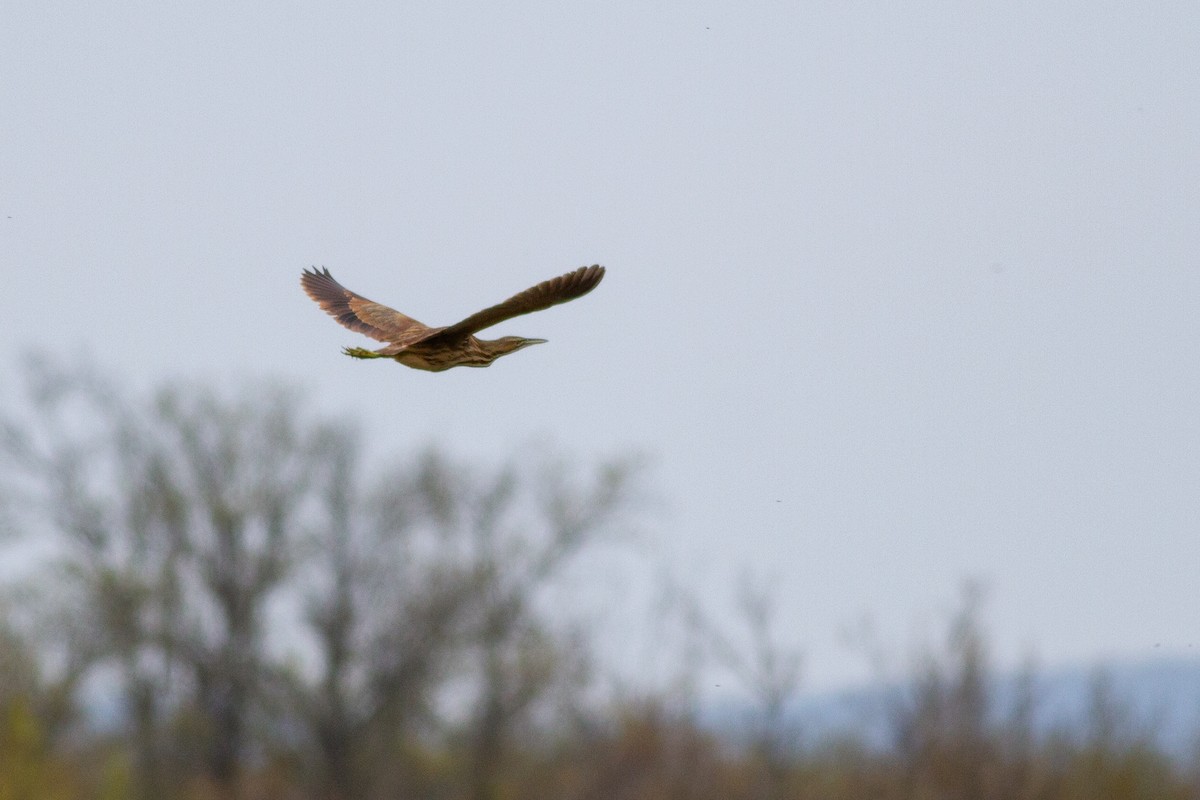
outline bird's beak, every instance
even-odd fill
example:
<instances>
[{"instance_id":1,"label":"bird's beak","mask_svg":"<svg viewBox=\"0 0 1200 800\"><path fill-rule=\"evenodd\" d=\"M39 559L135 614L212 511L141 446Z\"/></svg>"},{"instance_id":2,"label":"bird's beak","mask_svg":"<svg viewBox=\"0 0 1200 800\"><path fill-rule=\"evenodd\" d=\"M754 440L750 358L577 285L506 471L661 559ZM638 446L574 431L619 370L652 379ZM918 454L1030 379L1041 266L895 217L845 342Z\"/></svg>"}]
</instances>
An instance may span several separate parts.
<instances>
[{"instance_id":1,"label":"bird's beak","mask_svg":"<svg viewBox=\"0 0 1200 800\"><path fill-rule=\"evenodd\" d=\"M536 344L547 343L549 340L541 339L530 339L526 341L526 345L532 345Z\"/></svg>"}]
</instances>

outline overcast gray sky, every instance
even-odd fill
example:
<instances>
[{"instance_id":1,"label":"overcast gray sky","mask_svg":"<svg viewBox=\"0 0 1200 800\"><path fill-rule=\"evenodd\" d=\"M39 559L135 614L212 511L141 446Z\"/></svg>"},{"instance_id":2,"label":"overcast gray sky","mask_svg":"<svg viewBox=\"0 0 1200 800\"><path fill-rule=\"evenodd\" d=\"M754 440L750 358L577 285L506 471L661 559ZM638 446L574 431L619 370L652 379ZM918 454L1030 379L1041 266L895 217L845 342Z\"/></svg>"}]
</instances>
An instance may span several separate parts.
<instances>
[{"instance_id":1,"label":"overcast gray sky","mask_svg":"<svg viewBox=\"0 0 1200 800\"><path fill-rule=\"evenodd\" d=\"M839 630L868 614L886 639L901 643L950 607L965 576L990 585L989 623L1001 658L1011 664L1032 651L1045 663L1200 652L1200 15L1194 3L337 3L6 3L0 27L0 374L12 375L21 353L36 345L68 358L84 352L141 386L172 376L275 375L303 382L323 410L361 420L384 451L441 440L468 460L497 460L538 436L584 458L636 447L654 456L653 484L667 507L650 525L658 553L716 605L727 604L733 577L748 568L777 581L785 639L805 647L810 686L838 684L864 675L863 658L839 644ZM341 346L371 344L322 315L297 287L301 268L323 264L352 289L432 324L446 324L543 279L595 261L609 266L607 280L587 298L495 329L551 340L484 369L431 374L341 356Z\"/></svg>"}]
</instances>

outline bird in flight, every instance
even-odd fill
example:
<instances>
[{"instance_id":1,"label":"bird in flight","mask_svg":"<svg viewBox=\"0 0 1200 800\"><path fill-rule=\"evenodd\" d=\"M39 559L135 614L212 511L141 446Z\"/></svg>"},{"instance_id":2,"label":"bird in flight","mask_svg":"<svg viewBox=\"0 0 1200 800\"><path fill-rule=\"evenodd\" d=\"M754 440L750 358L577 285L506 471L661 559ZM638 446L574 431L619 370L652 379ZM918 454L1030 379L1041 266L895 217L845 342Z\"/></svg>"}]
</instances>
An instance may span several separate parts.
<instances>
[{"instance_id":1,"label":"bird in flight","mask_svg":"<svg viewBox=\"0 0 1200 800\"><path fill-rule=\"evenodd\" d=\"M391 308L372 301L345 288L335 280L327 269L306 269L301 278L301 285L307 295L340 324L349 329L386 343L386 347L374 351L356 347L342 350L347 355L360 359L389 358L409 367L436 372L458 366L487 367L499 357L547 340L508 336L493 340L478 339L474 334L510 318L537 311L578 298L595 288L606 273L603 266L591 265L543 282L447 327L430 327Z\"/></svg>"}]
</instances>

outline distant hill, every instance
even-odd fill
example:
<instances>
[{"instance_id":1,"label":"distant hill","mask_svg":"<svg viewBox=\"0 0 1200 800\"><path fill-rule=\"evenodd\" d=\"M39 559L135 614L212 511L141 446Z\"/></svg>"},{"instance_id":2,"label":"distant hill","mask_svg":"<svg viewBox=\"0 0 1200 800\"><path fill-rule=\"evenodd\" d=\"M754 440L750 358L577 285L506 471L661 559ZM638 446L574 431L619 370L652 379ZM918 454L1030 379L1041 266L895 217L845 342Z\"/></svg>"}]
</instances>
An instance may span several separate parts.
<instances>
[{"instance_id":1,"label":"distant hill","mask_svg":"<svg viewBox=\"0 0 1200 800\"><path fill-rule=\"evenodd\" d=\"M1071 736L1086 737L1098 684L1103 686L1121 734L1148 738L1164 752L1189 764L1200 751L1200 660L1164 659L1132 663L1107 663L1094 666L1039 670L1034 677L1034 729L1039 733L1064 732ZM812 745L849 734L876 747L888 746L887 710L907 691L904 685L883 687L875 686L830 693L803 695L789 707L786 718L805 744ZM745 702L723 700L704 705L700 714L702 725L735 741L743 739L753 724L754 709ZM1009 713L1019 695L1020 675L1003 675L992 681L992 695L999 716Z\"/></svg>"}]
</instances>

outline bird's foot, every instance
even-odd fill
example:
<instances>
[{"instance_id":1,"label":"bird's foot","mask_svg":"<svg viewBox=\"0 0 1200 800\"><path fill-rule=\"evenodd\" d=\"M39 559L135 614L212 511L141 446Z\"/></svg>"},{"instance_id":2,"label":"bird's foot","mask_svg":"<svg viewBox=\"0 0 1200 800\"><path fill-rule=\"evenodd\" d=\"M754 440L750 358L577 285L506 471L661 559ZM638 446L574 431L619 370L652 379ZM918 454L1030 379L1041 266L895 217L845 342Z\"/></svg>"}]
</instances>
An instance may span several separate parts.
<instances>
[{"instance_id":1,"label":"bird's foot","mask_svg":"<svg viewBox=\"0 0 1200 800\"><path fill-rule=\"evenodd\" d=\"M376 353L366 349L358 347L347 347L342 350L344 354L355 358L364 359L380 358L381 356Z\"/></svg>"}]
</instances>

